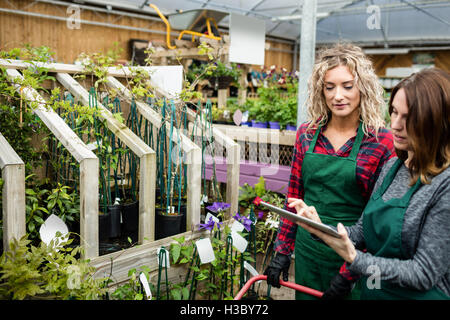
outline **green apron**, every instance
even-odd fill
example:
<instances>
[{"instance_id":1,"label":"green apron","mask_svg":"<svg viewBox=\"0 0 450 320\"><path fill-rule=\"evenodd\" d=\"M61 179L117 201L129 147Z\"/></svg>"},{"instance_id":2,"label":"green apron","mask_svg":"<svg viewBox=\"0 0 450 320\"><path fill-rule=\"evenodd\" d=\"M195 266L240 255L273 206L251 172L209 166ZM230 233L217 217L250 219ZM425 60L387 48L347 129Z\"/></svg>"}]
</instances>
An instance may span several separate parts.
<instances>
[{"instance_id":1,"label":"green apron","mask_svg":"<svg viewBox=\"0 0 450 320\"><path fill-rule=\"evenodd\" d=\"M394 179L398 170L404 162L398 159L391 168L377 191L373 194L364 211L363 222L364 239L367 247L367 251L375 256L390 258L395 258L403 260L411 258L404 251L402 246L401 235L403 226L404 216L411 198L415 191L419 189L421 185L420 178L417 183L408 190L402 198L394 198L387 201L383 201L382 196ZM374 288L370 289L367 285L367 277L363 277L361 281L361 298L373 300L382 299L417 299L424 300L431 299L435 300L448 299L450 298L436 287L426 291L421 291L406 288L381 280L379 289Z\"/></svg>"},{"instance_id":2,"label":"green apron","mask_svg":"<svg viewBox=\"0 0 450 320\"><path fill-rule=\"evenodd\" d=\"M317 129L308 150L305 154L302 165L302 174L304 189L304 200L307 205L315 207L323 223L336 226L339 221L345 225L354 225L360 217L367 201L362 197L360 189L357 184L356 171L356 160L364 134L360 123L358 130L350 155L346 158L314 153L314 149L322 127ZM313 239L310 233L300 227L297 230L295 245L295 283L321 291L325 290L329 287L331 279L338 273L344 261L335 251L326 245ZM296 299L316 299L318 298L296 291ZM350 298L359 299L360 290L359 286L353 290Z\"/></svg>"}]
</instances>

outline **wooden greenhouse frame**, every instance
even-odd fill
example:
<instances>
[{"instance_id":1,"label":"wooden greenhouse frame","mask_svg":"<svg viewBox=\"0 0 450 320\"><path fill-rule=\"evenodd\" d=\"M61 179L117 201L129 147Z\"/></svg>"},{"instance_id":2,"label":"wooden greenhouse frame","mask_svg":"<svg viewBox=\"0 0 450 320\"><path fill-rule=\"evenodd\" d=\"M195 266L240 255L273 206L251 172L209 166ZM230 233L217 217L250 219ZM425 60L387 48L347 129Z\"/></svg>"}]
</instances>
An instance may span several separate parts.
<instances>
[{"instance_id":1,"label":"wooden greenhouse frame","mask_svg":"<svg viewBox=\"0 0 450 320\"><path fill-rule=\"evenodd\" d=\"M39 106L34 112L39 116L56 137L80 164L80 186L84 191L80 190L81 201L80 216L80 231L86 258L90 259L92 265L97 268L99 277L103 276L102 271L109 271L114 263L113 277L118 282L127 280L129 269L143 265L156 266L156 249L163 245L168 246L173 239L167 238L154 241L156 169L156 153L125 125L116 120L110 111L97 101L101 116L106 120L107 127L140 158L140 179L139 198L146 201L139 201L139 246L100 256L98 251L98 228L99 160L59 116L54 111L45 109L43 105L46 101L34 89L20 87L16 80L15 86L18 91L24 93L28 101L37 102ZM187 241L203 236L203 231L190 232L200 222L201 168L201 148L180 131L181 149L186 153L187 175L189 186L187 200L187 231L183 234ZM236 212L238 208L239 174L239 145L214 127L213 134L216 141L225 147L228 157L227 201L231 204L231 212ZM34 65L45 68L51 73L56 73L56 80L76 98L83 103L89 104L89 94L85 88L73 78L70 74L83 74L84 66L68 64L32 62ZM108 68L107 85L121 92L124 98L130 102L132 98L131 93L115 78L132 77L133 67ZM19 60L10 60L0 59L0 66L7 69L7 73L13 83L15 78L21 76L17 70L28 68L32 63ZM161 115L144 104L136 101L137 111L159 129L162 124ZM158 95L171 99L172 97L150 80L152 86L156 88ZM188 121L195 121L195 113L188 109ZM23 208L23 221L25 221L25 212ZM177 105L182 101L175 101Z\"/></svg>"},{"instance_id":2,"label":"wooden greenhouse frame","mask_svg":"<svg viewBox=\"0 0 450 320\"><path fill-rule=\"evenodd\" d=\"M3 194L3 223L4 227L3 242L4 251L8 249L10 241L14 238L19 239L26 234L25 215L25 164L6 140L0 132L0 168L4 182L2 194Z\"/></svg>"}]
</instances>

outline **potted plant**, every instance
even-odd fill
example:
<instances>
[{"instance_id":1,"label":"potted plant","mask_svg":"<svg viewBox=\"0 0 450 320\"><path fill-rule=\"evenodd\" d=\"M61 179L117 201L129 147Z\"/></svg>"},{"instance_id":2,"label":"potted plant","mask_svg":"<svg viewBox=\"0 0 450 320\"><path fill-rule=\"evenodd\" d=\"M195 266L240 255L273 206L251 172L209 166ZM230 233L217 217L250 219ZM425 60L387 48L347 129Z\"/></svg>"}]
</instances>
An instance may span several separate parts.
<instances>
[{"instance_id":1,"label":"potted plant","mask_svg":"<svg viewBox=\"0 0 450 320\"><path fill-rule=\"evenodd\" d=\"M186 195L186 188L184 172L185 167L181 162L181 148L175 149L174 147L175 143L174 141L177 137L173 134L173 128L177 126L177 130L181 130L181 121L177 122L175 108L173 103L169 111L165 100L162 107L162 115L164 119L169 119L159 129L157 136L158 145L157 146L157 160L158 164L157 171L157 184L161 191L160 201L156 203L155 226L155 238L159 239L184 232L186 225L186 207L183 202ZM169 125L169 137L167 137L166 125ZM173 152L174 149L179 151Z\"/></svg>"}]
</instances>

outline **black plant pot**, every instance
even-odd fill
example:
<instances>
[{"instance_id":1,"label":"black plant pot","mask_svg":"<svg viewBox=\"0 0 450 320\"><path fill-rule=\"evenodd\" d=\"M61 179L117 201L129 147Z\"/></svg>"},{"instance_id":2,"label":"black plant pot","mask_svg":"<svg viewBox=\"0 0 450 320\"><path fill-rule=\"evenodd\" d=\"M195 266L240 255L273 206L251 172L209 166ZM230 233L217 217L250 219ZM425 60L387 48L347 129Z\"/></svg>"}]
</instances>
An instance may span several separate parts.
<instances>
[{"instance_id":1,"label":"black plant pot","mask_svg":"<svg viewBox=\"0 0 450 320\"><path fill-rule=\"evenodd\" d=\"M182 232L182 221L185 220L185 214L181 213L175 215L171 215L163 214L163 210L159 208L156 208L155 221L155 238L156 240L164 238L178 234Z\"/></svg>"},{"instance_id":2,"label":"black plant pot","mask_svg":"<svg viewBox=\"0 0 450 320\"><path fill-rule=\"evenodd\" d=\"M139 201L134 201L134 202L122 204L122 222L123 232L129 236L135 243L138 239L139 219Z\"/></svg>"},{"instance_id":3,"label":"black plant pot","mask_svg":"<svg viewBox=\"0 0 450 320\"><path fill-rule=\"evenodd\" d=\"M110 236L110 229L111 221L109 213L102 213L104 214L99 214L99 240L100 242L108 240Z\"/></svg>"},{"instance_id":4,"label":"black plant pot","mask_svg":"<svg viewBox=\"0 0 450 320\"><path fill-rule=\"evenodd\" d=\"M121 205L111 205L106 208L108 208L108 212L110 216L110 238L115 238L120 237L121 233Z\"/></svg>"}]
</instances>

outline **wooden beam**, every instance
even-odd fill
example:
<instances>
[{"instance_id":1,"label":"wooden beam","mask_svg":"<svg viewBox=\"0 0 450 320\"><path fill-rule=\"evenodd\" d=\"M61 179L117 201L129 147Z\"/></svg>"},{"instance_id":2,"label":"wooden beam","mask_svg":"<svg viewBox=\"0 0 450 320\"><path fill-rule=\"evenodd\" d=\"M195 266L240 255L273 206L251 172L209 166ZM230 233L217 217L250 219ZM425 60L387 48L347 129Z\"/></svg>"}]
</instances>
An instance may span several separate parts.
<instances>
[{"instance_id":1,"label":"wooden beam","mask_svg":"<svg viewBox=\"0 0 450 320\"><path fill-rule=\"evenodd\" d=\"M26 234L26 225L25 196L25 167L24 163L0 132L0 165L1 175L4 182L2 191L2 195L3 202L2 206L3 224L3 247L6 252L9 248L9 243L14 239L18 240Z\"/></svg>"},{"instance_id":2,"label":"wooden beam","mask_svg":"<svg viewBox=\"0 0 450 320\"><path fill-rule=\"evenodd\" d=\"M128 273L131 268L138 268L144 265L149 267L152 270L158 270L157 255L157 249L163 246L169 251L170 244L176 242L170 237L166 238L147 243L120 251L109 254L103 255L91 260L90 263L96 270L93 278L102 278L109 275L112 269L112 278L116 284L122 282L129 278ZM185 242L194 241L202 237L208 236L208 231L201 230L203 231L188 231L177 236L185 236Z\"/></svg>"},{"instance_id":3,"label":"wooden beam","mask_svg":"<svg viewBox=\"0 0 450 320\"><path fill-rule=\"evenodd\" d=\"M267 140L271 142L268 143L275 143L281 145L294 146L296 137L296 131L265 128L255 128L251 127L230 125L218 124L213 124L216 128L228 136L239 141L257 142L261 141L261 136L268 136Z\"/></svg>"},{"instance_id":4,"label":"wooden beam","mask_svg":"<svg viewBox=\"0 0 450 320\"><path fill-rule=\"evenodd\" d=\"M80 170L82 169L89 174L89 183L80 176L80 235L83 242L86 246L83 257L88 258L98 256L98 237L90 236L93 226L98 226L98 196L94 199L95 189L98 195L98 170L94 171L94 167L98 168L98 159L94 153L90 151L80 138L75 134L59 115L50 108L47 108L46 101L33 88L23 87L18 83L24 79L17 70L11 69L7 69L8 78L12 81L17 92L22 92L22 95L33 108L33 113L38 116L61 143L80 164ZM88 187L88 190L83 189Z\"/></svg>"},{"instance_id":5,"label":"wooden beam","mask_svg":"<svg viewBox=\"0 0 450 320\"><path fill-rule=\"evenodd\" d=\"M108 109L104 107L101 103L97 101L97 106L100 111L100 115L106 120L106 124L109 130L113 133L140 158L140 179L139 202L139 239L143 241L145 238L149 241L153 241L155 236L151 231L155 221L155 208L154 204L156 181L156 153L143 141L124 124L119 122ZM85 105L89 105L89 92L76 81L68 73L57 73L56 79L76 97L80 101Z\"/></svg>"},{"instance_id":6,"label":"wooden beam","mask_svg":"<svg viewBox=\"0 0 450 320\"><path fill-rule=\"evenodd\" d=\"M6 72L9 78L12 82L17 92L22 92L22 96L26 99L27 103L32 104L33 111L44 123L49 129L74 157L79 162L85 159L92 158L97 158L93 152L89 150L83 142L70 128L59 115L50 108L47 108L47 104L43 97L35 90L33 88L21 87L20 83L23 79L22 75L17 70L7 69Z\"/></svg>"}]
</instances>

